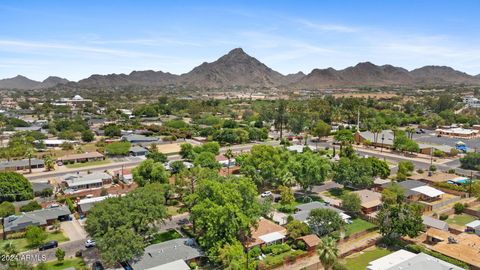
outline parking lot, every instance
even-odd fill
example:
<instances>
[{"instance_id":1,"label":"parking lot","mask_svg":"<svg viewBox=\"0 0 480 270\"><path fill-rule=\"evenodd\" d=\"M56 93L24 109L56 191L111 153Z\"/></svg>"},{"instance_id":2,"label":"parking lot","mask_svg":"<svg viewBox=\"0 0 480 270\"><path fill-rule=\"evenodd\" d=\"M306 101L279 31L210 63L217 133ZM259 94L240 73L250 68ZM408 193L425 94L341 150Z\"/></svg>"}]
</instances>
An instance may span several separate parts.
<instances>
[{"instance_id":1,"label":"parking lot","mask_svg":"<svg viewBox=\"0 0 480 270\"><path fill-rule=\"evenodd\" d=\"M436 136L434 131L432 130L426 130L426 134L413 134L413 139L418 142L441 145L447 145L453 147L455 147L456 142L462 141L468 148L474 150L472 149L479 148L480 146L480 138L471 139L451 138L446 136L438 137Z\"/></svg>"}]
</instances>

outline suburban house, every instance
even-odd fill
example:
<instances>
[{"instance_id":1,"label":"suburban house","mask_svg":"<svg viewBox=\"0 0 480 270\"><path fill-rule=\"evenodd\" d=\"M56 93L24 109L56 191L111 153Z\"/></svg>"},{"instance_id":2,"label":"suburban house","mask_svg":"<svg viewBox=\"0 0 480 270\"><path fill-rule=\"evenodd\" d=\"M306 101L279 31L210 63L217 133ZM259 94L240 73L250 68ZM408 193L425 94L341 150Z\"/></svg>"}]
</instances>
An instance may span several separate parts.
<instances>
[{"instance_id":1,"label":"suburban house","mask_svg":"<svg viewBox=\"0 0 480 270\"><path fill-rule=\"evenodd\" d=\"M112 176L106 173L102 173L80 174L68 174L63 177L65 186L67 191L75 191L83 189L87 189L98 188L102 187L104 184L108 184L112 182Z\"/></svg>"},{"instance_id":2,"label":"suburban house","mask_svg":"<svg viewBox=\"0 0 480 270\"><path fill-rule=\"evenodd\" d=\"M426 233L427 239L426 239L429 249L440 253L449 257L457 259L466 263L470 266L470 269L476 270L480 269L480 238L478 235L465 233L457 234L453 234L449 232L440 230L433 228L429 228Z\"/></svg>"},{"instance_id":3,"label":"suburban house","mask_svg":"<svg viewBox=\"0 0 480 270\"><path fill-rule=\"evenodd\" d=\"M229 161L227 157L226 158L223 154L219 154L221 155L216 156L216 161L222 165L222 167L234 167L236 164L235 158L231 158L230 161Z\"/></svg>"},{"instance_id":4,"label":"suburban house","mask_svg":"<svg viewBox=\"0 0 480 270\"><path fill-rule=\"evenodd\" d=\"M306 223L309 215L310 215L311 210L316 209L320 209L320 208L333 210L334 211L338 213L342 219L346 222L350 222L350 216L346 214L341 210L337 208L327 205L324 203L315 201L309 203L301 204L297 206L295 212L297 212L293 215L293 219L301 221Z\"/></svg>"},{"instance_id":5,"label":"suburban house","mask_svg":"<svg viewBox=\"0 0 480 270\"><path fill-rule=\"evenodd\" d=\"M452 203L459 200L461 197L449 194L442 191L427 185L423 182L415 180L406 180L408 181L397 182L397 184L404 189L406 198L410 202L416 202L421 203L424 207L424 211L431 211L447 204ZM394 184L392 183L388 183L381 186L380 191Z\"/></svg>"},{"instance_id":6,"label":"suburban house","mask_svg":"<svg viewBox=\"0 0 480 270\"><path fill-rule=\"evenodd\" d=\"M474 233L480 236L480 220L475 220L465 225L466 227L466 232L469 232Z\"/></svg>"},{"instance_id":7,"label":"suburban house","mask_svg":"<svg viewBox=\"0 0 480 270\"><path fill-rule=\"evenodd\" d=\"M266 244L272 244L281 241L282 243L287 234L287 230L283 227L269 220L261 217L257 224L257 227L251 229L251 237L249 241L243 244L248 248L249 248Z\"/></svg>"},{"instance_id":8,"label":"suburban house","mask_svg":"<svg viewBox=\"0 0 480 270\"><path fill-rule=\"evenodd\" d=\"M131 146L129 152L131 156L146 156L149 152L146 148L139 146Z\"/></svg>"},{"instance_id":9,"label":"suburban house","mask_svg":"<svg viewBox=\"0 0 480 270\"><path fill-rule=\"evenodd\" d=\"M35 158L31 158L30 163L28 159L14 160L0 162L0 170L3 171L15 171L28 170L30 166L29 164L31 164L31 168L34 169L40 168L44 168L44 160Z\"/></svg>"},{"instance_id":10,"label":"suburban house","mask_svg":"<svg viewBox=\"0 0 480 270\"><path fill-rule=\"evenodd\" d=\"M128 262L129 266L134 270L159 270L175 269L184 270L190 269L187 263L197 260L205 256L204 254L193 238L179 238L152 245L146 247L143 256Z\"/></svg>"},{"instance_id":11,"label":"suburban house","mask_svg":"<svg viewBox=\"0 0 480 270\"><path fill-rule=\"evenodd\" d=\"M361 203L362 212L367 215L375 212L378 211L382 204L381 197L382 199L382 197L381 193L365 189L364 190L360 190L353 192L356 193L360 197Z\"/></svg>"},{"instance_id":12,"label":"suburban house","mask_svg":"<svg viewBox=\"0 0 480 270\"><path fill-rule=\"evenodd\" d=\"M103 154L96 152L89 152L85 153L68 155L62 157L57 160L58 161L62 162L64 164L71 164L81 162L87 162L105 160L105 156Z\"/></svg>"},{"instance_id":13,"label":"suburban house","mask_svg":"<svg viewBox=\"0 0 480 270\"><path fill-rule=\"evenodd\" d=\"M401 249L397 251L373 261L370 262L366 269L369 270L399 270L404 269L427 270L460 270L464 268L462 268L424 253L417 254Z\"/></svg>"},{"instance_id":14,"label":"suburban house","mask_svg":"<svg viewBox=\"0 0 480 270\"><path fill-rule=\"evenodd\" d=\"M32 188L35 196L41 196L42 192L46 189L50 189L50 190L54 191L54 187L52 184L45 182L31 182Z\"/></svg>"},{"instance_id":15,"label":"suburban house","mask_svg":"<svg viewBox=\"0 0 480 270\"><path fill-rule=\"evenodd\" d=\"M152 143L159 142L159 139L155 137L148 137L144 135L134 134L129 134L122 136L121 140L127 141L133 144L137 144Z\"/></svg>"},{"instance_id":16,"label":"suburban house","mask_svg":"<svg viewBox=\"0 0 480 270\"><path fill-rule=\"evenodd\" d=\"M23 213L18 216L13 215L5 218L4 223L4 233L19 232L25 230L29 226L40 226L42 227L46 226L51 225L57 220L67 220L71 213L68 207L64 206L57 206L59 207L54 207L37 210L30 212Z\"/></svg>"},{"instance_id":17,"label":"suburban house","mask_svg":"<svg viewBox=\"0 0 480 270\"><path fill-rule=\"evenodd\" d=\"M448 223L444 221L428 216L422 216L423 224L424 225L426 230L433 228L444 231L448 231L449 229Z\"/></svg>"},{"instance_id":18,"label":"suburban house","mask_svg":"<svg viewBox=\"0 0 480 270\"><path fill-rule=\"evenodd\" d=\"M113 197L111 196L102 196L100 197L88 198L82 199L80 200L76 203L78 212L83 215L87 215L90 209L96 204L108 198Z\"/></svg>"},{"instance_id":19,"label":"suburban house","mask_svg":"<svg viewBox=\"0 0 480 270\"><path fill-rule=\"evenodd\" d=\"M44 145L48 148L53 148L60 147L65 143L75 143L75 141L72 141L60 139L44 139L46 140L36 141L34 142L37 143L43 142Z\"/></svg>"}]
</instances>

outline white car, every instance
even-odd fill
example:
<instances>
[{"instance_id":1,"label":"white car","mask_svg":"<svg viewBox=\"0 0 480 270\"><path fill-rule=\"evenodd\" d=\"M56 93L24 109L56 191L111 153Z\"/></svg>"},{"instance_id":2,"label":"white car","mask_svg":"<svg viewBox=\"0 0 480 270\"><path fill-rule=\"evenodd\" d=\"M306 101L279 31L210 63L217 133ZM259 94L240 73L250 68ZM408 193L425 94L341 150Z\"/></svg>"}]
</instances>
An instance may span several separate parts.
<instances>
[{"instance_id":1,"label":"white car","mask_svg":"<svg viewBox=\"0 0 480 270\"><path fill-rule=\"evenodd\" d=\"M90 239L88 239L87 241L86 239L85 246L87 248L95 247L96 243L94 240Z\"/></svg>"},{"instance_id":2,"label":"white car","mask_svg":"<svg viewBox=\"0 0 480 270\"><path fill-rule=\"evenodd\" d=\"M262 193L261 196L262 198L272 196L272 192L270 191L266 191Z\"/></svg>"}]
</instances>

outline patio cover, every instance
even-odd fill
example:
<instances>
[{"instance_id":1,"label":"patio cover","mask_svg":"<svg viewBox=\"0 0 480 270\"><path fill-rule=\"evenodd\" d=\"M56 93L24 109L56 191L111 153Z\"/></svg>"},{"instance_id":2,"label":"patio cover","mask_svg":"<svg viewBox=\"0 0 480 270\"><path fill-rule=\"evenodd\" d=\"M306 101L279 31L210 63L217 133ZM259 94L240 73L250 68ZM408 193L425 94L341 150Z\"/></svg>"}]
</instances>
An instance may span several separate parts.
<instances>
[{"instance_id":1,"label":"patio cover","mask_svg":"<svg viewBox=\"0 0 480 270\"><path fill-rule=\"evenodd\" d=\"M259 238L266 243L270 243L284 238L286 237L282 234L278 232L274 232L264 235L260 236Z\"/></svg>"},{"instance_id":2,"label":"patio cover","mask_svg":"<svg viewBox=\"0 0 480 270\"><path fill-rule=\"evenodd\" d=\"M445 193L444 192L429 186L421 186L419 187L413 188L412 190L420 193L425 195L429 197L436 197L441 195Z\"/></svg>"}]
</instances>

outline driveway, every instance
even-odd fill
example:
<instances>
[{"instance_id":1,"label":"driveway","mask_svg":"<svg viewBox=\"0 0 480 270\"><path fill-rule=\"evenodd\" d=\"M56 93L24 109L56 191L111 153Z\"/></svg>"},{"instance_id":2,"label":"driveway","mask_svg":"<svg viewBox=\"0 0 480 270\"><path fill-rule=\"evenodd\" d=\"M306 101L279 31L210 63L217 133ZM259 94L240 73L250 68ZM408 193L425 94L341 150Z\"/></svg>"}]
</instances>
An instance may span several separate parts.
<instances>
[{"instance_id":1,"label":"driveway","mask_svg":"<svg viewBox=\"0 0 480 270\"><path fill-rule=\"evenodd\" d=\"M76 241L80 240L84 241L87 237L87 233L86 232L77 219L72 219L74 220L70 221L61 222L61 228L64 233L70 240L71 241Z\"/></svg>"}]
</instances>

